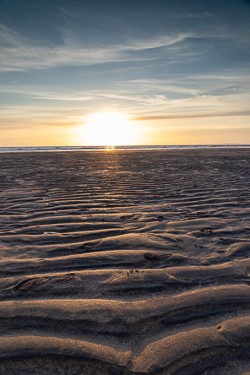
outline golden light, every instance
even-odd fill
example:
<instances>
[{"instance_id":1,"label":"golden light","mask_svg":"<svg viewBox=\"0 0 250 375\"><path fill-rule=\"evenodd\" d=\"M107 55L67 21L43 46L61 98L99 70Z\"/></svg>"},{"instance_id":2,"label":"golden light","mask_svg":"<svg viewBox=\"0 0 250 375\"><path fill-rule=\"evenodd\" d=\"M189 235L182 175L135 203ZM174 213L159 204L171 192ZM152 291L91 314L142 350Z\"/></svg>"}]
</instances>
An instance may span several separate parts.
<instances>
[{"instance_id":1,"label":"golden light","mask_svg":"<svg viewBox=\"0 0 250 375\"><path fill-rule=\"evenodd\" d=\"M132 121L130 123L128 116L121 113L115 112L104 112L102 113L97 113L90 116L86 125L82 125L78 134L78 138L80 137L81 142L90 146L105 146L126 145L135 144L135 127Z\"/></svg>"}]
</instances>

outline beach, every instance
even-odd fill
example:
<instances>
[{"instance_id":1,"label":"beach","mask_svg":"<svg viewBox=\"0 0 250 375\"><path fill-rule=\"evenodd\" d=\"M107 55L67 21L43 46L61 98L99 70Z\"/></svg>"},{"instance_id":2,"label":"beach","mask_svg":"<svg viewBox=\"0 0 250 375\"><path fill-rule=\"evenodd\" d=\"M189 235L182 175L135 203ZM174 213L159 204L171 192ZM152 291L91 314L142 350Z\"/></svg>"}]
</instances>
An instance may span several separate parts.
<instances>
[{"instance_id":1,"label":"beach","mask_svg":"<svg viewBox=\"0 0 250 375\"><path fill-rule=\"evenodd\" d=\"M1 153L0 161L0 374L68 374L127 375L131 374L188 375L250 375L250 149L200 149L184 150L126 150L55 152Z\"/></svg>"}]
</instances>

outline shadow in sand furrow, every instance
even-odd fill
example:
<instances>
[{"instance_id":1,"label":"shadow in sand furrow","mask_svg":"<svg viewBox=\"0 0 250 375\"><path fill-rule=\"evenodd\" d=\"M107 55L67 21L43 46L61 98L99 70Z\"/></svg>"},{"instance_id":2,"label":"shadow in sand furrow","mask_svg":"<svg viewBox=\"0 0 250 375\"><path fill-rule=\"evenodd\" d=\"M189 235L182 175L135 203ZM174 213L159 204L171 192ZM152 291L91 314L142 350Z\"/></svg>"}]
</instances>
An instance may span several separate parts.
<instances>
[{"instance_id":1,"label":"shadow in sand furrow","mask_svg":"<svg viewBox=\"0 0 250 375\"><path fill-rule=\"evenodd\" d=\"M101 240L92 240L92 241L81 243L71 244L68 246L61 245L57 246L53 246L51 249L47 247L44 249L44 253L46 253L46 258L59 257L67 256L71 255L78 254L86 253L94 251L95 247L97 247L101 242Z\"/></svg>"},{"instance_id":2,"label":"shadow in sand furrow","mask_svg":"<svg viewBox=\"0 0 250 375\"><path fill-rule=\"evenodd\" d=\"M22 357L27 358L28 352L29 358L44 355L66 356L76 358L93 359L104 362L104 368L109 365L119 366L122 371L130 370L131 373L164 374L192 375L199 374L208 369L218 369L232 359L245 360L250 353L250 317L244 317L223 321L220 326L213 326L194 329L182 332L148 343L140 353L135 354L132 348L123 349L123 347L118 345L114 348L108 345L96 344L88 341L50 336L29 335L9 336L4 336L0 338L0 354L1 362L12 358Z\"/></svg>"},{"instance_id":3,"label":"shadow in sand furrow","mask_svg":"<svg viewBox=\"0 0 250 375\"><path fill-rule=\"evenodd\" d=\"M7 206L6 209L9 210L18 209L24 207L34 207L33 204L36 203L42 203L43 206L44 202L44 201L39 198L36 197L36 196L32 198L29 196L30 197L25 197L24 195L20 198L15 198L13 197L8 199L7 204L6 202ZM31 202L31 206L30 204Z\"/></svg>"},{"instance_id":4,"label":"shadow in sand furrow","mask_svg":"<svg viewBox=\"0 0 250 375\"><path fill-rule=\"evenodd\" d=\"M92 335L92 338L115 337L128 343L135 339L137 347L141 347L145 339L149 342L151 337L163 337L178 329L179 332L187 329L192 329L201 325L213 325L217 323L219 327L224 319L240 316L250 316L250 287L245 285L235 285L231 286L203 288L169 297L158 297L129 302L125 301L100 299L30 300L0 302L0 334L5 335L22 331L33 330L45 334L51 333L78 337L84 335ZM15 286L15 290L29 289L36 280L30 279ZM71 274L67 277L72 279Z\"/></svg>"},{"instance_id":5,"label":"shadow in sand furrow","mask_svg":"<svg viewBox=\"0 0 250 375\"><path fill-rule=\"evenodd\" d=\"M37 263L25 261L14 264L8 263L2 263L1 268L2 268L0 281L1 299L28 297L30 298L38 295L43 296L47 293L51 296L64 295L72 295L86 298L92 295L93 298L106 298L110 297L115 298L140 298L152 295L173 295L190 289L208 286L216 286L228 284L249 284L250 280L249 276L250 260L237 260L224 264L209 266L175 267L171 267L163 269L150 269L146 268L126 269L126 262L123 260L124 269L115 267L111 268L106 259L106 264L109 269L103 269L102 260L99 264L95 263L84 265L84 258L80 264L78 257L74 257L69 267L69 257L64 257L67 259L62 258L60 268L58 264L58 258L52 258L50 262L37 261ZM59 269L68 271L59 273ZM84 271L80 271L83 267Z\"/></svg>"},{"instance_id":6,"label":"shadow in sand furrow","mask_svg":"<svg viewBox=\"0 0 250 375\"><path fill-rule=\"evenodd\" d=\"M79 217L79 216L88 214L90 210L94 209L95 211L99 209L106 212L106 208L102 205L98 205L98 206L94 203L89 204L89 197L85 205L82 200L80 204L76 205L69 208L64 208L58 209L55 205L51 204L46 207L42 208L40 205L24 216L23 218L28 224L33 222L37 224L44 221L52 219L58 220L63 219L66 214L70 221L70 216L74 217L75 216ZM130 205L123 205L126 207L130 207ZM94 197L90 199L94 201ZM118 206L121 207L121 205Z\"/></svg>"},{"instance_id":7,"label":"shadow in sand furrow","mask_svg":"<svg viewBox=\"0 0 250 375\"><path fill-rule=\"evenodd\" d=\"M119 228L115 229L111 229L98 230L86 231L64 233L46 232L39 235L30 234L24 235L26 234L20 235L13 234L10 236L1 236L1 240L5 243L10 243L13 245L17 244L20 245L29 245L33 244L37 246L49 245L58 244L68 244L85 241L94 240L102 238L115 236L125 234L130 230L124 229Z\"/></svg>"},{"instance_id":8,"label":"shadow in sand furrow","mask_svg":"<svg viewBox=\"0 0 250 375\"><path fill-rule=\"evenodd\" d=\"M188 257L177 253L175 254L163 250L156 252L146 252L143 250L136 250L130 249L118 250L100 251L99 245L100 241L91 241L80 246L68 249L64 247L48 251L48 255L52 255L52 257L44 258L39 258L31 260L30 258L23 258L19 260L6 260L0 263L3 269L0 273L1 276L33 273L37 272L41 273L50 272L74 271L86 269L121 269L130 270L136 269L134 272L138 274L145 269L166 269L174 267L189 265L190 267L199 265L199 261L195 258ZM61 253L62 256L55 256L56 253ZM130 277L131 272L128 272L126 277Z\"/></svg>"},{"instance_id":9,"label":"shadow in sand furrow","mask_svg":"<svg viewBox=\"0 0 250 375\"><path fill-rule=\"evenodd\" d=\"M243 228L233 228L221 230L214 230L214 233L213 233L215 236L219 236L230 235L240 239L243 234L248 233L249 235L250 231L250 227L248 226L249 227L244 226Z\"/></svg>"},{"instance_id":10,"label":"shadow in sand furrow","mask_svg":"<svg viewBox=\"0 0 250 375\"><path fill-rule=\"evenodd\" d=\"M209 256L201 258L192 256L183 255L177 250L180 250L178 246L170 246L167 250L162 249L157 251L148 251L142 250L140 244L137 249L128 244L127 247L123 245L123 249L113 250L112 246L108 246L102 245L101 240L93 240L80 245L75 244L68 247L63 245L46 251L48 259L44 258L39 264L40 269L43 265L46 269L46 261L50 265L52 264L50 258L58 258L54 260L56 262L58 271L60 271L62 263L67 261L67 265L71 267L73 263L78 262L79 267L84 261L84 267L86 268L95 266L105 268L111 267L114 268L126 268L133 269L137 268L142 269L149 268L160 269L176 267L181 267L186 265L191 267L196 266L210 266L214 264L222 265L238 259L238 260L249 259L250 249L250 245L248 242L234 243L226 249L221 249ZM13 265L18 270L18 265L22 268L21 262L11 262L9 269L10 271ZM224 244L228 244L232 241L226 240L220 240ZM75 254L79 254L77 260L74 257ZM149 243L148 250L152 247ZM174 252L169 252L170 249ZM223 278L221 274L221 279Z\"/></svg>"},{"instance_id":11,"label":"shadow in sand furrow","mask_svg":"<svg viewBox=\"0 0 250 375\"><path fill-rule=\"evenodd\" d=\"M111 298L123 298L127 299L134 298L145 298L146 296L150 297L155 296L172 294L179 293L192 288L200 286L195 282L184 285L182 282L177 281L167 285L163 283L159 283L155 282L148 285L129 285L120 287L111 287L105 290L105 296Z\"/></svg>"},{"instance_id":12,"label":"shadow in sand furrow","mask_svg":"<svg viewBox=\"0 0 250 375\"><path fill-rule=\"evenodd\" d=\"M88 282L87 285L82 285L78 282L76 282L72 285L66 281L60 282L59 280L57 285L57 276L54 281L50 281L46 287L47 279L45 276L44 280L40 280L37 276L38 280L33 280L33 278L28 278L24 285L26 286L19 289L19 283L14 285L18 286L14 291L12 287L8 288L8 287L1 291L1 297L2 301L10 299L19 300L25 298L29 298L30 299L35 298L39 295L40 298L67 298L71 297L78 298L103 298L126 299L126 300L150 297L166 296L187 291L199 286L199 284L195 282L186 284L178 281L167 285L159 284L156 282L144 286L138 285L125 286L120 288L116 287L108 287L101 285L99 290L92 291ZM211 285L211 283L207 283L203 286ZM239 283L242 283L242 279Z\"/></svg>"},{"instance_id":13,"label":"shadow in sand furrow","mask_svg":"<svg viewBox=\"0 0 250 375\"><path fill-rule=\"evenodd\" d=\"M250 242L238 242L240 243L235 243L228 247L227 249L218 251L218 255L216 257L216 254L209 258L203 261L202 262L203 265L209 264L209 265L229 262L235 260L240 260L244 259L248 260L250 257ZM227 244L230 240L224 240L220 241L223 242Z\"/></svg>"},{"instance_id":14,"label":"shadow in sand furrow","mask_svg":"<svg viewBox=\"0 0 250 375\"><path fill-rule=\"evenodd\" d=\"M144 375L146 373L132 372L125 367L112 364L113 363L106 363L102 361L85 357L78 357L71 355L63 355L65 356L45 354L47 355L27 355L5 358L1 358L0 367L1 375L9 375L13 374L18 375L32 375L36 374L49 375L78 375L82 374L91 375Z\"/></svg>"},{"instance_id":15,"label":"shadow in sand furrow","mask_svg":"<svg viewBox=\"0 0 250 375\"><path fill-rule=\"evenodd\" d=\"M59 272L64 270L73 271L71 270L92 269L110 269L108 268L123 269L140 268L147 267L150 262L144 257L152 253L146 253L142 250L132 251L133 250L115 251L94 251L94 246L98 246L98 240L95 244L91 242L91 249L87 248L87 244L81 246L82 254L65 255L65 256L30 260L30 258L22 259L13 261L9 260L0 263L2 267L1 276L4 276L8 274L21 274L33 272ZM159 257L162 261L174 258L175 263L175 257L171 254L161 254Z\"/></svg>"},{"instance_id":16,"label":"shadow in sand furrow","mask_svg":"<svg viewBox=\"0 0 250 375\"><path fill-rule=\"evenodd\" d=\"M236 306L229 302L212 307L208 304L201 307L197 305L197 311L193 311L194 307L187 307L180 311L173 310L169 313L163 314L140 320L135 323L128 323L126 319L122 319L118 314L116 318L111 311L112 319L106 323L98 321L90 317L82 320L76 317L74 320L54 318L49 318L37 316L22 315L12 318L4 318L0 317L0 332L1 336L18 334L53 335L78 339L91 338L91 341L98 343L108 340L113 342L114 347L122 342L123 345L128 346L132 343L136 343L136 352L145 345L144 342L152 342L156 337L161 338L177 332L181 332L193 329L200 325L204 327L209 325L216 324L219 328L222 321L229 318L244 317L250 316L249 301L244 303L241 302Z\"/></svg>"},{"instance_id":17,"label":"shadow in sand furrow","mask_svg":"<svg viewBox=\"0 0 250 375\"><path fill-rule=\"evenodd\" d=\"M42 235L51 233L58 234L63 234L79 232L77 233L83 233L94 231L94 233L99 230L121 229L121 225L114 223L96 223L94 224L86 223L86 219L79 223L75 218L70 221L66 218L63 220L53 220L47 224L43 224L35 225L32 222L32 225L28 225L23 222L22 228L15 230L15 235Z\"/></svg>"},{"instance_id":18,"label":"shadow in sand furrow","mask_svg":"<svg viewBox=\"0 0 250 375\"><path fill-rule=\"evenodd\" d=\"M52 207L47 207L41 210L40 211L40 206L39 209L35 210L30 215L26 215L24 218L25 222L28 224L32 223L39 224L39 223L43 224L44 222L47 223L47 219L49 224L51 220L57 220L57 218L63 218L65 211L61 212L59 212ZM91 206L90 206L83 211L77 210L75 206L73 210L71 210L70 215L74 216L75 215L81 215L86 214ZM68 209L66 212L69 213Z\"/></svg>"},{"instance_id":19,"label":"shadow in sand furrow","mask_svg":"<svg viewBox=\"0 0 250 375\"><path fill-rule=\"evenodd\" d=\"M45 355L27 356L3 358L1 360L0 367L1 375L9 375L15 373L15 375L36 375L38 370L42 375L49 375L53 374L60 375L81 375L84 368L84 374L107 375L145 375L145 372L136 372L128 370L126 367L103 362L96 359L86 358L81 358L68 355L69 356L51 355ZM203 367L195 364L195 356L193 359L195 365L190 364L191 370L181 365L166 369L150 372L149 375L231 375L232 371L236 375L249 375L250 371L250 362L244 357L244 348L237 353L233 351L231 358L221 357L221 350L213 355L212 362L204 356L202 363L204 363ZM190 363L192 358L190 357Z\"/></svg>"}]
</instances>

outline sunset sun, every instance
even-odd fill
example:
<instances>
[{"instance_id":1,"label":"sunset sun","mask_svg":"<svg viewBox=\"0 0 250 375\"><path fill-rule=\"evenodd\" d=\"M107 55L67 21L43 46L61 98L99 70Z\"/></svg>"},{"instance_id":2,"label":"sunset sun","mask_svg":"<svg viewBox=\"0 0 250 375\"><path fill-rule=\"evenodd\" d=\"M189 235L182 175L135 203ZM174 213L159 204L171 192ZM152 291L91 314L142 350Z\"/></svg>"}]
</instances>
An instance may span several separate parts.
<instances>
[{"instance_id":1,"label":"sunset sun","mask_svg":"<svg viewBox=\"0 0 250 375\"><path fill-rule=\"evenodd\" d=\"M105 146L126 145L133 144L135 140L135 130L132 122L129 121L128 116L121 113L115 112L105 112L93 114L89 117L87 124L81 127L81 134L80 136L84 142L85 142L89 145L98 146Z\"/></svg>"}]
</instances>

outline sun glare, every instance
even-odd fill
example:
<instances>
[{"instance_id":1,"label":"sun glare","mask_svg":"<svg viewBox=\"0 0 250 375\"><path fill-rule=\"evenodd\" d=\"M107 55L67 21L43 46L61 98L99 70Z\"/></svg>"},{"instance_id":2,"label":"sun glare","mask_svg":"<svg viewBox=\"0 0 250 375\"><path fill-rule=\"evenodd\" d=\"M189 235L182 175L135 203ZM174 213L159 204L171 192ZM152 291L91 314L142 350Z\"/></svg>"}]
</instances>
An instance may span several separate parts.
<instances>
[{"instance_id":1,"label":"sun glare","mask_svg":"<svg viewBox=\"0 0 250 375\"><path fill-rule=\"evenodd\" d=\"M128 116L121 113L115 112L104 112L102 113L97 113L90 116L86 125L81 125L81 134L78 134L82 142L90 146L104 146L127 145L134 144L135 140L135 129L133 123L129 121Z\"/></svg>"}]
</instances>

